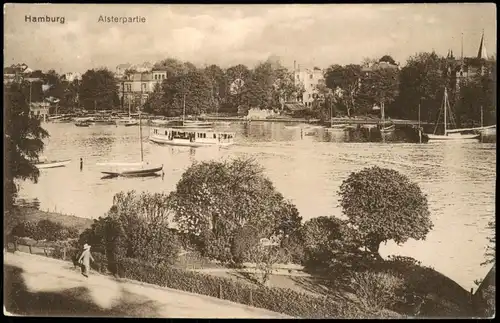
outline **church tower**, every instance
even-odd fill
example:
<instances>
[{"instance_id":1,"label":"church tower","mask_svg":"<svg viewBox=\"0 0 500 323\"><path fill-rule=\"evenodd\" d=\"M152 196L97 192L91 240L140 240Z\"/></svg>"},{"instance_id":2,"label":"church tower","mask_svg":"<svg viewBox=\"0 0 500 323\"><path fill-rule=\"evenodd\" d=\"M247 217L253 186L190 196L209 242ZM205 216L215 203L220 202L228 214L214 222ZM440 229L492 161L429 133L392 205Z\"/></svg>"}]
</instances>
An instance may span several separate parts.
<instances>
[{"instance_id":1,"label":"church tower","mask_svg":"<svg viewBox=\"0 0 500 323\"><path fill-rule=\"evenodd\" d=\"M477 56L478 59L488 59L486 48L484 41L484 29L482 35L481 39Z\"/></svg>"}]
</instances>

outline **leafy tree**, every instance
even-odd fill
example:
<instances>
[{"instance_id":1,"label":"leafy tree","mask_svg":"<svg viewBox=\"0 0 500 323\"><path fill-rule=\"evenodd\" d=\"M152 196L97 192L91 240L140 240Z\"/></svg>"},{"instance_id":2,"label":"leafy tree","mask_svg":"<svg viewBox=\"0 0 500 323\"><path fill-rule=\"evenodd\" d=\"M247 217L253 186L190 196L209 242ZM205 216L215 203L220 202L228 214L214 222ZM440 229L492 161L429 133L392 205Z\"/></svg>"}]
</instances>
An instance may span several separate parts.
<instances>
[{"instance_id":1,"label":"leafy tree","mask_svg":"<svg viewBox=\"0 0 500 323\"><path fill-rule=\"evenodd\" d=\"M381 68L373 67L371 71L366 74L362 79L361 92L366 104L365 111L370 111L371 107L375 104L379 105L384 104L386 108L394 101L398 94L399 86L399 71L394 68Z\"/></svg>"},{"instance_id":2,"label":"leafy tree","mask_svg":"<svg viewBox=\"0 0 500 323\"><path fill-rule=\"evenodd\" d=\"M213 109L211 98L211 82L203 72L197 71L166 79L164 83L165 103L169 108L168 115L183 115L184 103L185 103L186 114L197 114L204 113Z\"/></svg>"},{"instance_id":3,"label":"leafy tree","mask_svg":"<svg viewBox=\"0 0 500 323\"><path fill-rule=\"evenodd\" d=\"M444 59L433 53L420 53L409 58L406 65L401 69L399 79L400 80L399 93L396 104L400 107L399 116L402 117L416 120L418 117L418 107L421 106L421 121L433 122L437 119L439 111L441 107L444 87L447 83L446 74L443 73Z\"/></svg>"},{"instance_id":4,"label":"leafy tree","mask_svg":"<svg viewBox=\"0 0 500 323\"><path fill-rule=\"evenodd\" d=\"M183 62L177 59L173 58L168 58L154 64L154 68L159 68L166 69L167 73L167 79L173 77L181 76L190 72L194 72L198 69L191 63L187 62Z\"/></svg>"},{"instance_id":5,"label":"leafy tree","mask_svg":"<svg viewBox=\"0 0 500 323\"><path fill-rule=\"evenodd\" d=\"M156 115L162 115L166 113L167 107L165 101L164 91L160 83L156 83L154 87L153 91L148 97L144 105L143 109L145 112L152 113Z\"/></svg>"},{"instance_id":6,"label":"leafy tree","mask_svg":"<svg viewBox=\"0 0 500 323\"><path fill-rule=\"evenodd\" d=\"M215 111L219 111L221 104L225 99L227 94L227 81L225 73L219 66L215 65L211 65L205 68L204 72L207 77L211 82L210 87L212 106L214 107Z\"/></svg>"},{"instance_id":7,"label":"leafy tree","mask_svg":"<svg viewBox=\"0 0 500 323\"><path fill-rule=\"evenodd\" d=\"M320 119L322 121L329 121L334 115L333 107L335 98L333 93L324 83L320 83L315 87L318 93L314 97L312 104L312 109L315 113L315 117Z\"/></svg>"},{"instance_id":8,"label":"leafy tree","mask_svg":"<svg viewBox=\"0 0 500 323\"><path fill-rule=\"evenodd\" d=\"M207 248L203 251L206 256L221 260L228 258L222 255L230 252L232 240L235 234L236 230L246 225L252 225L264 236L268 237L274 234L281 236L292 234L291 230L299 226L293 222L301 222L297 211L291 204L286 202L281 194L276 191L271 181L264 176L262 168L252 160L244 159L236 159L230 162L203 162L194 164L187 169L177 184L176 189L170 195L172 209L174 213L174 218L181 232L197 236L200 246L209 246L213 252L207 254ZM207 241L219 243L217 247Z\"/></svg>"},{"instance_id":9,"label":"leafy tree","mask_svg":"<svg viewBox=\"0 0 500 323\"><path fill-rule=\"evenodd\" d=\"M462 82L459 86L457 97L457 102L454 110L459 123L463 126L480 126L481 106L483 109L483 118L484 125L496 124L496 61L491 64L487 64L483 65L483 72L481 72L481 67L475 67L479 69L477 73L466 82Z\"/></svg>"},{"instance_id":10,"label":"leafy tree","mask_svg":"<svg viewBox=\"0 0 500 323\"><path fill-rule=\"evenodd\" d=\"M36 240L43 240L54 241L66 238L62 236L62 232L64 228L60 223L53 222L49 220L43 219L37 223L36 235L32 237Z\"/></svg>"},{"instance_id":11,"label":"leafy tree","mask_svg":"<svg viewBox=\"0 0 500 323\"><path fill-rule=\"evenodd\" d=\"M15 226L10 233L14 236L19 237L30 237L32 238L36 236L37 232L37 224L33 222L29 221L23 221Z\"/></svg>"},{"instance_id":12,"label":"leafy tree","mask_svg":"<svg viewBox=\"0 0 500 323\"><path fill-rule=\"evenodd\" d=\"M49 136L48 132L43 129L39 120L31 116L29 105L28 105L30 86L28 82L20 84L15 83L4 88L4 142L5 148L4 163L4 196L5 210L11 210L17 193L16 180L24 180L29 179L36 183L40 173L33 163L38 157L43 150L44 146L43 140Z\"/></svg>"},{"instance_id":13,"label":"leafy tree","mask_svg":"<svg viewBox=\"0 0 500 323\"><path fill-rule=\"evenodd\" d=\"M100 69L96 70L92 69L83 74L81 84L79 88L80 90L79 94L81 103L86 110L110 110L119 104L117 83L112 72L106 69Z\"/></svg>"},{"instance_id":14,"label":"leafy tree","mask_svg":"<svg viewBox=\"0 0 500 323\"><path fill-rule=\"evenodd\" d=\"M392 240L399 244L406 242L410 238L419 240L424 239L433 226L428 208L427 199L416 183L411 182L407 177L394 170L381 168L375 166L351 173L347 179L343 181L340 188L341 204L344 213L348 218L349 223L354 226L362 237L363 245L373 253L378 256L379 247L381 242Z\"/></svg>"},{"instance_id":15,"label":"leafy tree","mask_svg":"<svg viewBox=\"0 0 500 323\"><path fill-rule=\"evenodd\" d=\"M62 109L71 111L78 106L78 95L80 82L77 78L71 82L65 81L64 84L64 93L60 103Z\"/></svg>"},{"instance_id":16,"label":"leafy tree","mask_svg":"<svg viewBox=\"0 0 500 323\"><path fill-rule=\"evenodd\" d=\"M276 79L274 86L274 105L277 106L281 105L282 110L286 101L294 101L293 97L301 96L305 90L301 84L295 84L294 74L280 64L278 64L274 71Z\"/></svg>"},{"instance_id":17,"label":"leafy tree","mask_svg":"<svg viewBox=\"0 0 500 323\"><path fill-rule=\"evenodd\" d=\"M236 111L239 106L245 103L242 99L242 95L247 88L247 84L250 80L251 76L251 72L245 65L239 64L240 65L233 66L227 69L225 74L226 74L227 85L226 92L228 94L225 100L222 105L222 108L227 111ZM239 82L240 79L243 82Z\"/></svg>"},{"instance_id":18,"label":"leafy tree","mask_svg":"<svg viewBox=\"0 0 500 323\"><path fill-rule=\"evenodd\" d=\"M379 59L379 63L381 62L385 62L390 64L393 65L397 65L397 64L393 58L389 55L385 55L383 56Z\"/></svg>"},{"instance_id":19,"label":"leafy tree","mask_svg":"<svg viewBox=\"0 0 500 323\"><path fill-rule=\"evenodd\" d=\"M359 98L360 86L360 79L362 75L361 70L361 66L352 64L343 67L339 65L333 65L328 68L325 73L325 85L332 90L334 94L334 97L338 107L345 107L347 115L350 116L355 110L357 102Z\"/></svg>"}]
</instances>

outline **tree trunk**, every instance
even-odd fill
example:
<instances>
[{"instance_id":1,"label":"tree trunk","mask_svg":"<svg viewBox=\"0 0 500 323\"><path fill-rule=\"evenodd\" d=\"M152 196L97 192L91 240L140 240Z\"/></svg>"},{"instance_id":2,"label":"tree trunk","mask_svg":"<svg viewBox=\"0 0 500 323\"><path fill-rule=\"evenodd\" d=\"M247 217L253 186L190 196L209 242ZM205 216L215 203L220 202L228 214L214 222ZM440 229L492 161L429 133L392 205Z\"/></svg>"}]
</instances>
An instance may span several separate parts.
<instances>
[{"instance_id":1,"label":"tree trunk","mask_svg":"<svg viewBox=\"0 0 500 323\"><path fill-rule=\"evenodd\" d=\"M382 258L380 255L379 251L380 245L382 241L377 239L369 239L371 240L367 240L367 247L370 252L378 259L381 260Z\"/></svg>"}]
</instances>

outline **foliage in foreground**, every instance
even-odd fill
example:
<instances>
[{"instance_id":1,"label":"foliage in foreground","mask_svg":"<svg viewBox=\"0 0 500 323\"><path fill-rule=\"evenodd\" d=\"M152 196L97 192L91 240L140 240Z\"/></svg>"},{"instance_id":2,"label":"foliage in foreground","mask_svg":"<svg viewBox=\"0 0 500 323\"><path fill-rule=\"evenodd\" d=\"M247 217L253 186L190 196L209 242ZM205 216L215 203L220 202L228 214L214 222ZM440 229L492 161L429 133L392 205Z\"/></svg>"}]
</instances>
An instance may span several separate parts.
<instances>
[{"instance_id":1,"label":"foliage in foreground","mask_svg":"<svg viewBox=\"0 0 500 323\"><path fill-rule=\"evenodd\" d=\"M176 190L169 195L169 201L174 214L174 218L182 233L191 236L204 256L225 262L240 261L241 256L231 254L233 240L237 232L245 226L253 226L259 234L258 238L269 238L273 236L285 237L294 233L300 226L301 219L295 206L284 199L282 195L276 191L271 181L264 175L261 167L251 159L236 159L229 162L215 162L215 161L196 163L189 167L182 176L181 180L177 183Z\"/></svg>"},{"instance_id":2,"label":"foliage in foreground","mask_svg":"<svg viewBox=\"0 0 500 323\"><path fill-rule=\"evenodd\" d=\"M34 166L33 162L44 149L43 139L49 136L48 132L43 129L39 120L31 115L29 106L30 82L22 82L24 83L8 85L4 89L4 166L4 245L9 232L5 230L9 230L14 225L17 220L18 213L14 206L14 202L17 195L17 189L16 180L24 180L28 179L36 183L40 174L38 169Z\"/></svg>"},{"instance_id":3,"label":"foliage in foreground","mask_svg":"<svg viewBox=\"0 0 500 323\"><path fill-rule=\"evenodd\" d=\"M424 239L433 226L431 220L426 197L417 184L412 182L405 176L394 170L376 167L366 168L358 172L351 173L341 185L339 194L341 198L340 202L344 213L348 218L349 223L357 229L358 233L362 235L363 245L378 256L380 243L391 240L399 244L406 242L410 238L418 240Z\"/></svg>"},{"instance_id":4,"label":"foliage in foreground","mask_svg":"<svg viewBox=\"0 0 500 323\"><path fill-rule=\"evenodd\" d=\"M180 250L180 243L176 235L168 226L168 203L166 195L157 193L143 193L139 195L133 191L126 193L119 193L115 195L112 206L106 217L101 217L93 222L91 227L83 232L80 237L80 244L89 243L94 249L107 255L110 262L115 262L124 257L136 258L157 264L165 262L170 264L174 262Z\"/></svg>"},{"instance_id":5,"label":"foliage in foreground","mask_svg":"<svg viewBox=\"0 0 500 323\"><path fill-rule=\"evenodd\" d=\"M79 233L77 228L71 227L67 227L59 223L44 219L37 222L31 222L29 221L21 222L14 227L11 232L11 236L22 237L27 237L39 241L39 240L56 241L64 240L73 238L77 238Z\"/></svg>"}]
</instances>

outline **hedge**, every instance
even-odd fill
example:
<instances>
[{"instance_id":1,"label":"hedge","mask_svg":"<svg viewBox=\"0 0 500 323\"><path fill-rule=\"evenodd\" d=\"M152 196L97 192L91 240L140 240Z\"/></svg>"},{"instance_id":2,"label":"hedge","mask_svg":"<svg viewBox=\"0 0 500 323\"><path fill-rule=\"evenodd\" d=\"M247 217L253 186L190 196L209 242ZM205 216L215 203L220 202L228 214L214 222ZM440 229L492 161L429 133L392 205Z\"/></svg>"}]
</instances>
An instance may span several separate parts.
<instances>
[{"instance_id":1,"label":"hedge","mask_svg":"<svg viewBox=\"0 0 500 323\"><path fill-rule=\"evenodd\" d=\"M383 316L388 317L387 313L360 313L356 305L352 303L339 304L326 297L317 297L289 289L277 288L271 288L263 286L252 286L248 284L237 282L231 279L207 275L200 273L187 271L165 266L156 266L133 259L120 259L119 274L122 277L179 290L215 297L238 303L266 309L296 317L309 318L337 318L342 317L346 318ZM391 313L393 318L395 313Z\"/></svg>"},{"instance_id":2,"label":"hedge","mask_svg":"<svg viewBox=\"0 0 500 323\"><path fill-rule=\"evenodd\" d=\"M122 258L117 263L116 272L112 272L120 277L189 292L223 299L242 304L256 307L301 318L337 318L398 317L398 314L390 311L380 311L367 313L351 302L347 301L340 303L325 297L318 297L284 288L271 288L263 286L254 286L229 279L175 268L163 265L156 266L136 259ZM94 252L92 254L95 261L91 263L91 268L105 275L112 271L108 269L108 262L105 254ZM65 260L72 260L76 266L80 250L72 248L66 248ZM50 256L59 259L63 258L63 247L57 247Z\"/></svg>"},{"instance_id":3,"label":"hedge","mask_svg":"<svg viewBox=\"0 0 500 323\"><path fill-rule=\"evenodd\" d=\"M37 222L25 221L19 223L12 229L10 233L14 236L21 237L26 237L31 238L37 240L45 240L50 241L65 240L69 238L77 238L79 233L77 228L73 227L65 226L57 222L55 222L46 219L42 219Z\"/></svg>"}]
</instances>

